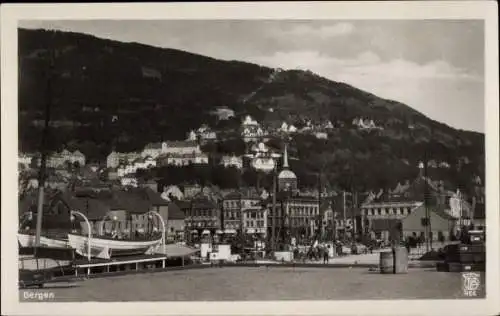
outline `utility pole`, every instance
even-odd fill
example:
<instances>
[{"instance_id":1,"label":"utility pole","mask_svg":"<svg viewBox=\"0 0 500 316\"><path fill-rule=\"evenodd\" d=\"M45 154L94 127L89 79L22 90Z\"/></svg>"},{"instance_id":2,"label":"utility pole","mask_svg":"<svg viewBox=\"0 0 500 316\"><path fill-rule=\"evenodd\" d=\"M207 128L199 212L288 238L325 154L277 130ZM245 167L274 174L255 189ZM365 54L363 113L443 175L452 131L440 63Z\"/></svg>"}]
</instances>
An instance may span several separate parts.
<instances>
[{"instance_id":1,"label":"utility pole","mask_svg":"<svg viewBox=\"0 0 500 316\"><path fill-rule=\"evenodd\" d=\"M357 199L357 192L354 192L353 190L352 197L352 201L353 199L351 212L352 230L352 236L354 241L357 232L356 231L356 223L355 218L356 220L355 213L356 213L358 208Z\"/></svg>"},{"instance_id":2,"label":"utility pole","mask_svg":"<svg viewBox=\"0 0 500 316\"><path fill-rule=\"evenodd\" d=\"M346 236L346 193L347 192L343 191L343 222L344 234L343 238L345 242Z\"/></svg>"},{"instance_id":3,"label":"utility pole","mask_svg":"<svg viewBox=\"0 0 500 316\"><path fill-rule=\"evenodd\" d=\"M426 252L430 251L431 247L432 247L431 234L432 230L431 229L430 212L428 202L428 197L429 191L428 193L427 174L427 164L428 166L427 157L427 153L425 153L423 169L423 173L424 175L423 180L424 184L424 199L425 215L426 221L425 219L426 243Z\"/></svg>"},{"instance_id":4,"label":"utility pole","mask_svg":"<svg viewBox=\"0 0 500 316\"><path fill-rule=\"evenodd\" d=\"M324 214L321 208L322 197L321 196L322 189L321 176L321 170L318 176L318 212L320 216L319 223L319 239L322 239L324 233L324 229L323 222Z\"/></svg>"},{"instance_id":5,"label":"utility pole","mask_svg":"<svg viewBox=\"0 0 500 316\"><path fill-rule=\"evenodd\" d=\"M271 245L271 249L274 253L275 248L276 234L275 236L276 230L276 196L277 192L276 183L276 176L277 164L274 165L272 176L273 178L273 182L272 203L272 224Z\"/></svg>"},{"instance_id":6,"label":"utility pole","mask_svg":"<svg viewBox=\"0 0 500 316\"><path fill-rule=\"evenodd\" d=\"M44 201L44 191L46 176L46 167L48 151L47 149L48 145L48 139L50 122L52 101L52 86L54 63L54 52L53 48L50 48L49 65L47 72L47 86L46 93L45 116L44 128L42 133L40 166L38 180L38 188L39 186L38 197L37 212L35 248L35 256L36 254L37 248L41 246L40 239L41 241L41 234L43 213Z\"/></svg>"}]
</instances>

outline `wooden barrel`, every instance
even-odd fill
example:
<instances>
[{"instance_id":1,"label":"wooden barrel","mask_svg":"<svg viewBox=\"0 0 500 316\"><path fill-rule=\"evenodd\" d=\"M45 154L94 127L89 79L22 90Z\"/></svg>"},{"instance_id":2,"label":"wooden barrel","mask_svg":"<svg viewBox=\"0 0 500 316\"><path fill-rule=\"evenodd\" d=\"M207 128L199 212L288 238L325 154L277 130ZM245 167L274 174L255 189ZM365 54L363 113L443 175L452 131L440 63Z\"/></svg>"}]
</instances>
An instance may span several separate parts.
<instances>
[{"instance_id":1,"label":"wooden barrel","mask_svg":"<svg viewBox=\"0 0 500 316\"><path fill-rule=\"evenodd\" d=\"M395 250L395 273L400 274L409 272L408 271L408 266L409 258L407 249L404 247L396 247Z\"/></svg>"},{"instance_id":2,"label":"wooden barrel","mask_svg":"<svg viewBox=\"0 0 500 316\"><path fill-rule=\"evenodd\" d=\"M380 252L380 262L379 266L381 275L382 274L392 274L394 270L394 259L393 252L391 251L383 251L385 252Z\"/></svg>"}]
</instances>

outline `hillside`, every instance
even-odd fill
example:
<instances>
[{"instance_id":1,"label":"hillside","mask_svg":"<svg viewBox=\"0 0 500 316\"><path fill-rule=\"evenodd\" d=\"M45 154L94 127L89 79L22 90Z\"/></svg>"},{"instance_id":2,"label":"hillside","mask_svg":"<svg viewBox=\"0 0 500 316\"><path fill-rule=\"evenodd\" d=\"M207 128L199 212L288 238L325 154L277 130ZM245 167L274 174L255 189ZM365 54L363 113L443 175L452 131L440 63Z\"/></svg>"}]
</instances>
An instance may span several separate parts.
<instances>
[{"instance_id":1,"label":"hillside","mask_svg":"<svg viewBox=\"0 0 500 316\"><path fill-rule=\"evenodd\" d=\"M211 112L218 107L226 106L234 110L238 120L245 114L250 114L267 125L280 124L284 119L300 126L305 118L315 121L331 120L337 127L326 142L303 134L294 138L292 146L300 159L293 167L305 176L321 164L335 182L349 165L350 174L358 179L385 178L392 184L396 178L406 179L416 173L416 163L427 152L427 158L448 162L452 168L437 171L436 176L452 182L465 182L474 174L484 175L484 134L457 130L430 119L406 105L390 100L386 100L343 83L331 81L306 71L291 70L283 71L236 61L223 61L178 50L158 48L134 43L123 43L75 33L19 29L19 96L20 118L19 123L20 151L33 151L38 149L40 142L40 122L47 97L47 71L49 64L49 47L55 48L52 87L52 119L57 127L51 129L50 146L53 151L65 146L80 149L91 160L102 160L114 148L121 151L141 149L146 143L170 139L183 139L188 131L205 123L217 128L217 122ZM352 126L352 120L358 117L373 119L383 130L376 132L359 131ZM466 156L470 164L460 164L462 172L456 173L460 158Z\"/></svg>"}]
</instances>

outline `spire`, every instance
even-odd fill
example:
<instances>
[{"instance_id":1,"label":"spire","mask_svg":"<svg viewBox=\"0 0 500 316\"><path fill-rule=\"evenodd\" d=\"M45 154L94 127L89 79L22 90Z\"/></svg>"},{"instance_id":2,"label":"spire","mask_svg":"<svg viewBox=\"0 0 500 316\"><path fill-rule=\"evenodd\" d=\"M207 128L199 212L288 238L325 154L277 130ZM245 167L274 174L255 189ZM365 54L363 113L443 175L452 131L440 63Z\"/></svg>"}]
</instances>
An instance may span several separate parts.
<instances>
[{"instance_id":1,"label":"spire","mask_svg":"<svg viewBox=\"0 0 500 316\"><path fill-rule=\"evenodd\" d=\"M424 167L425 169L424 162L419 162L418 166L419 170L419 178L421 178L425 177L425 172Z\"/></svg>"},{"instance_id":2,"label":"spire","mask_svg":"<svg viewBox=\"0 0 500 316\"><path fill-rule=\"evenodd\" d=\"M287 144L285 143L284 153L283 158L283 167L284 169L288 169L289 168L288 159L287 148Z\"/></svg>"}]
</instances>

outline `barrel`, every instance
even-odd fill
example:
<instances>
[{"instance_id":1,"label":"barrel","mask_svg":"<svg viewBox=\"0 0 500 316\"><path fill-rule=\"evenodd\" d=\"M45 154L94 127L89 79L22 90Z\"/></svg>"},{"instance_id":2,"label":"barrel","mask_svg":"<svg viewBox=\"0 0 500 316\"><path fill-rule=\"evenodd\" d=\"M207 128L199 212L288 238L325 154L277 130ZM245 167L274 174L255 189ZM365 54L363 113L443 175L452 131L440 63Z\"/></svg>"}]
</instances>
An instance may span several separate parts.
<instances>
[{"instance_id":1,"label":"barrel","mask_svg":"<svg viewBox=\"0 0 500 316\"><path fill-rule=\"evenodd\" d=\"M395 258L395 264L396 268L395 269L395 273L400 274L407 273L408 271L408 266L409 258L407 249L404 247L396 247L395 250L396 257Z\"/></svg>"},{"instance_id":2,"label":"barrel","mask_svg":"<svg viewBox=\"0 0 500 316\"><path fill-rule=\"evenodd\" d=\"M408 253L406 247L397 247L390 251L380 252L380 274L392 274L394 273L399 274L408 273Z\"/></svg>"},{"instance_id":3,"label":"barrel","mask_svg":"<svg viewBox=\"0 0 500 316\"><path fill-rule=\"evenodd\" d=\"M393 252L391 251L383 251L385 252L380 252L380 273L383 274L392 274L394 271L394 259Z\"/></svg>"}]
</instances>

